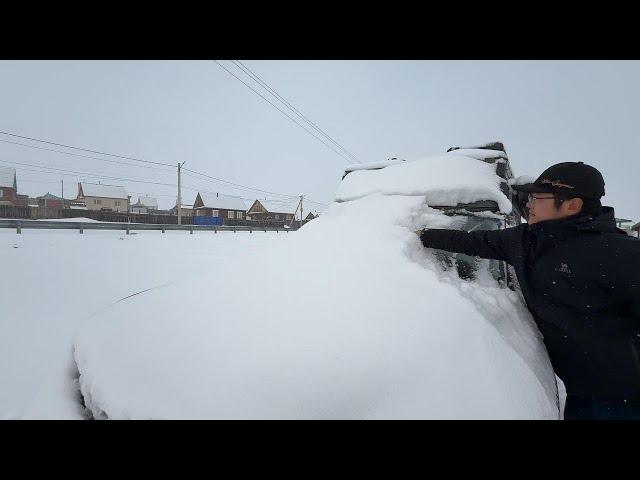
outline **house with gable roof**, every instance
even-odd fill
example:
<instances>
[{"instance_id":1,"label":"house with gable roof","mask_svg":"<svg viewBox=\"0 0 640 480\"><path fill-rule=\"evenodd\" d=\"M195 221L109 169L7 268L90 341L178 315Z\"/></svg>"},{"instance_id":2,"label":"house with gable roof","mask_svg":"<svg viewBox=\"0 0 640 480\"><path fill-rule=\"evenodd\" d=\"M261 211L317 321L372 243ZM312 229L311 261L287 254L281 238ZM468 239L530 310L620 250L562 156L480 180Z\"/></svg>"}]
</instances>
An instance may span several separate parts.
<instances>
[{"instance_id":1,"label":"house with gable roof","mask_svg":"<svg viewBox=\"0 0 640 480\"><path fill-rule=\"evenodd\" d=\"M129 212L129 201L130 197L122 186L117 186L102 184L96 184L85 182L78 182L78 192L76 201L81 202L86 206L87 210L108 210L118 212Z\"/></svg>"},{"instance_id":2,"label":"house with gable roof","mask_svg":"<svg viewBox=\"0 0 640 480\"><path fill-rule=\"evenodd\" d=\"M17 185L16 169L9 167L0 167L0 205L16 205Z\"/></svg>"},{"instance_id":3,"label":"house with gable roof","mask_svg":"<svg viewBox=\"0 0 640 480\"><path fill-rule=\"evenodd\" d=\"M220 219L216 224L223 224L225 221L234 219L244 220L246 213L246 206L241 198L223 195L198 192L193 205L193 210L194 223L197 222L196 218L201 217L212 217Z\"/></svg>"},{"instance_id":4,"label":"house with gable roof","mask_svg":"<svg viewBox=\"0 0 640 480\"><path fill-rule=\"evenodd\" d=\"M275 200L260 200L256 199L247 212L247 220L254 220L279 221L289 222L293 219L296 205L289 202L283 202Z\"/></svg>"},{"instance_id":5,"label":"house with gable roof","mask_svg":"<svg viewBox=\"0 0 640 480\"><path fill-rule=\"evenodd\" d=\"M29 195L22 195L17 193L17 177L15 168L9 167L0 167L0 205L13 206L21 206L26 207L28 204Z\"/></svg>"},{"instance_id":6,"label":"house with gable roof","mask_svg":"<svg viewBox=\"0 0 640 480\"><path fill-rule=\"evenodd\" d=\"M147 196L139 196L136 203L131 205L131 213L147 214L154 213L158 211L158 204L157 199Z\"/></svg>"},{"instance_id":7,"label":"house with gable roof","mask_svg":"<svg viewBox=\"0 0 640 480\"><path fill-rule=\"evenodd\" d=\"M55 208L65 208L65 206L69 204L67 200L47 192L46 194L38 197L36 197L37 205L42 207Z\"/></svg>"},{"instance_id":8,"label":"house with gable roof","mask_svg":"<svg viewBox=\"0 0 640 480\"><path fill-rule=\"evenodd\" d=\"M193 216L193 205L183 204L181 204L181 216L185 217L189 217ZM172 215L177 215L178 213L178 206L177 204L168 211Z\"/></svg>"}]
</instances>

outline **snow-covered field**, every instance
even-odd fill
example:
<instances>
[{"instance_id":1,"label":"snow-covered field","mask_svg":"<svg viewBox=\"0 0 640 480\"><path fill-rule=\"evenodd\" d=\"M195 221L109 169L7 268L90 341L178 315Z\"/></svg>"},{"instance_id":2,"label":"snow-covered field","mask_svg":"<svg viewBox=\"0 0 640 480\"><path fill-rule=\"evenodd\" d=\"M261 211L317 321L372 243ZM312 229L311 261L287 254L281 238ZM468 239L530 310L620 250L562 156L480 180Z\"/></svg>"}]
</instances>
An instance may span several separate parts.
<instances>
[{"instance_id":1,"label":"snow-covered field","mask_svg":"<svg viewBox=\"0 0 640 480\"><path fill-rule=\"evenodd\" d=\"M129 235L116 231L87 230L81 235L75 230L24 230L18 235L14 229L0 229L0 386L0 418L82 418L73 383L73 336L79 327L90 320L91 315L117 300L142 290L215 269L225 256L236 257L295 233L254 232L250 233L174 232L145 231Z\"/></svg>"},{"instance_id":2,"label":"snow-covered field","mask_svg":"<svg viewBox=\"0 0 640 480\"><path fill-rule=\"evenodd\" d=\"M393 166L377 171L354 171L341 183L336 199L322 215L294 233L143 232L127 236L120 232L28 231L0 230L0 261L3 267L1 342L2 356L0 414L6 418L82 418L75 379L74 359L80 372L79 385L90 413L97 418L522 418L558 419L556 380L540 336L518 293L499 287L484 265L475 281L462 281L453 270L443 271L430 250L424 249L413 231L421 227L459 227L459 220L427 205L495 198L504 212L511 207L500 195L493 166L457 153Z\"/></svg>"}]
</instances>

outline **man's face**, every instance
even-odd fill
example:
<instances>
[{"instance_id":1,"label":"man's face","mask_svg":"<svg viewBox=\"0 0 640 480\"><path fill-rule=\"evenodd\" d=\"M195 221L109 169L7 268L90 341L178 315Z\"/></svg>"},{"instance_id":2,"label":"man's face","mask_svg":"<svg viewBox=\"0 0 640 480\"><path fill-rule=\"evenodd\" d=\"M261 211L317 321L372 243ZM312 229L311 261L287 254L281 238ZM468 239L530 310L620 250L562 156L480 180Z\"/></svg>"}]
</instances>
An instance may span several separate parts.
<instances>
[{"instance_id":1,"label":"man's face","mask_svg":"<svg viewBox=\"0 0 640 480\"><path fill-rule=\"evenodd\" d=\"M530 194L526 205L529 210L528 224L531 225L543 221L565 218L576 213L567 211L564 201L559 209L555 207L553 194L547 193L533 193Z\"/></svg>"}]
</instances>

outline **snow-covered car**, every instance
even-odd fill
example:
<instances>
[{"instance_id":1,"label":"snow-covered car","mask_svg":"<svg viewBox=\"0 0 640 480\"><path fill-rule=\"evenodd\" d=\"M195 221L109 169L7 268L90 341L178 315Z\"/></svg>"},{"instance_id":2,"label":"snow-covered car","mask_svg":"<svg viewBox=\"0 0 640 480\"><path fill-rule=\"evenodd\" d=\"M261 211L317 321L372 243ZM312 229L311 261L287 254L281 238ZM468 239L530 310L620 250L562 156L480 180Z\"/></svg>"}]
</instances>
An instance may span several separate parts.
<instances>
[{"instance_id":1,"label":"snow-covered car","mask_svg":"<svg viewBox=\"0 0 640 480\"><path fill-rule=\"evenodd\" d=\"M556 380L541 337L515 285L508 285L508 269L494 262L452 256L424 248L413 231L422 228L504 228L520 221L508 184L512 177L504 147L495 144L461 149L419 160L379 162L345 171L332 203L321 216L291 235L281 235L241 257L216 235L210 241L219 254L209 273L157 287L116 302L94 315L74 337L74 354L84 406L93 418L343 419L484 418L554 419L560 418Z\"/></svg>"}]
</instances>

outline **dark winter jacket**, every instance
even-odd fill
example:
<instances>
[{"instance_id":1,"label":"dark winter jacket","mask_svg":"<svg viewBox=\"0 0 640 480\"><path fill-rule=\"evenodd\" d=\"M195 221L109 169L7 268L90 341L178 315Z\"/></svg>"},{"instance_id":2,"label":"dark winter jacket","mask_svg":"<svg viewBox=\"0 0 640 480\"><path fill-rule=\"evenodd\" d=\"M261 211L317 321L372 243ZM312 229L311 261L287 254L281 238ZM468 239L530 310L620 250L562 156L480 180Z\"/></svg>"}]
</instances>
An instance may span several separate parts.
<instances>
[{"instance_id":1,"label":"dark winter jacket","mask_svg":"<svg viewBox=\"0 0 640 480\"><path fill-rule=\"evenodd\" d=\"M495 231L464 231L433 229L424 230L420 236L423 246L485 258L499 259L513 265L525 300L543 336L555 372L563 380L569 394L587 397L640 400L640 241L617 229L612 208L603 206L603 212L599 217L579 216L561 220L553 220Z\"/></svg>"}]
</instances>

